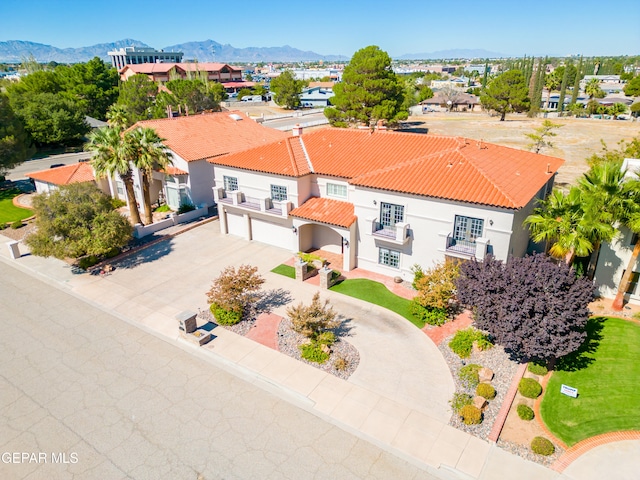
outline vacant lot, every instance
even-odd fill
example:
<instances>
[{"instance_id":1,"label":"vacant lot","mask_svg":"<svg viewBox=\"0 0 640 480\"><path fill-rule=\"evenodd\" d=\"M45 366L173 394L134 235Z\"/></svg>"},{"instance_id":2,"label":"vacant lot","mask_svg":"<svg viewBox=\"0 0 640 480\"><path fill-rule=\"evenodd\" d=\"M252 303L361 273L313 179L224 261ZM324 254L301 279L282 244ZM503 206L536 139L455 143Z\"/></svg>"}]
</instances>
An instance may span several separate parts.
<instances>
[{"instance_id":1,"label":"vacant lot","mask_svg":"<svg viewBox=\"0 0 640 480\"><path fill-rule=\"evenodd\" d=\"M640 122L588 119L563 118L551 120L564 126L554 131L558 134L552 140L556 148L543 150L541 153L563 158L566 162L560 170L556 180L557 184L573 183L588 168L585 159L594 153L601 151L602 147L601 140L604 140L610 149L615 148L621 139L627 140L640 135ZM428 134L459 136L498 144L516 148L525 149L530 141L524 134L532 132L543 123L543 119L532 119L522 115L511 114L502 122L484 113L433 113L410 117L411 128L428 129Z\"/></svg>"}]
</instances>

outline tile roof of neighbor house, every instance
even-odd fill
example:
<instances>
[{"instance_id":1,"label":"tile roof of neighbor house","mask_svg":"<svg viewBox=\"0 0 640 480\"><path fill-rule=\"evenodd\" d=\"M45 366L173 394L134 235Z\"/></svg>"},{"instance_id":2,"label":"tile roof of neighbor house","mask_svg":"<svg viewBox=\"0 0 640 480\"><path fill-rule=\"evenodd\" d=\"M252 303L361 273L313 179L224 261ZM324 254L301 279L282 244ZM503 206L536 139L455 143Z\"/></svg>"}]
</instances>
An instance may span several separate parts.
<instances>
[{"instance_id":1,"label":"tile roof of neighbor house","mask_svg":"<svg viewBox=\"0 0 640 480\"><path fill-rule=\"evenodd\" d=\"M215 157L257 146L269 144L287 137L287 133L262 126L239 111L209 113L182 117L147 120L136 123L134 127L139 126L153 128L161 138L166 139L163 143L185 161L193 161Z\"/></svg>"},{"instance_id":2,"label":"tile roof of neighbor house","mask_svg":"<svg viewBox=\"0 0 640 480\"><path fill-rule=\"evenodd\" d=\"M350 184L371 188L514 209L524 207L545 184L564 162L562 159L484 142L461 138L386 131L376 131L327 128L223 157L208 160L212 163L255 171L296 177L312 173L349 179ZM300 144L299 152L291 147Z\"/></svg>"},{"instance_id":3,"label":"tile roof of neighbor house","mask_svg":"<svg viewBox=\"0 0 640 480\"><path fill-rule=\"evenodd\" d=\"M298 218L320 222L341 227L348 228L357 220L354 211L354 205L351 203L327 198L311 197L297 208L291 210L290 215Z\"/></svg>"},{"instance_id":4,"label":"tile roof of neighbor house","mask_svg":"<svg viewBox=\"0 0 640 480\"><path fill-rule=\"evenodd\" d=\"M92 166L89 163L81 162L75 164L53 168L45 170L27 173L26 177L36 180L60 186L74 183L93 182L95 178Z\"/></svg>"},{"instance_id":5,"label":"tile roof of neighbor house","mask_svg":"<svg viewBox=\"0 0 640 480\"><path fill-rule=\"evenodd\" d=\"M170 175L186 175L189 173L185 171L171 165L170 165L158 170L162 173L164 173Z\"/></svg>"},{"instance_id":6,"label":"tile roof of neighbor house","mask_svg":"<svg viewBox=\"0 0 640 480\"><path fill-rule=\"evenodd\" d=\"M226 66L229 71L239 71L241 70L223 63L200 62L198 63L182 63L160 62L158 63L153 63L131 64L125 65L120 71L121 74L126 70L130 70L136 73L142 73L146 74L157 73L165 73L176 67L185 71L201 71L216 72L220 71Z\"/></svg>"}]
</instances>

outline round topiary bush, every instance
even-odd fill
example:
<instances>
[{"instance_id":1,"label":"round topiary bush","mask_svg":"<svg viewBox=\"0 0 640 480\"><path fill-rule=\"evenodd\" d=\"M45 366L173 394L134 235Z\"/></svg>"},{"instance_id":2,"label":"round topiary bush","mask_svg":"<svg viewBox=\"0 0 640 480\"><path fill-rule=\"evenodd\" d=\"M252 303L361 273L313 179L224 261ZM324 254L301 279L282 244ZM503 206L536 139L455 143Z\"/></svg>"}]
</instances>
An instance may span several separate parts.
<instances>
[{"instance_id":1,"label":"round topiary bush","mask_svg":"<svg viewBox=\"0 0 640 480\"><path fill-rule=\"evenodd\" d=\"M533 362L528 363L528 371L536 375L543 376L547 374L548 370L546 366L542 364Z\"/></svg>"},{"instance_id":2,"label":"round topiary bush","mask_svg":"<svg viewBox=\"0 0 640 480\"><path fill-rule=\"evenodd\" d=\"M528 378L524 378L520 380L518 389L519 393L523 396L527 398L535 399L541 394L542 390L542 386L534 379Z\"/></svg>"},{"instance_id":3,"label":"round topiary bush","mask_svg":"<svg viewBox=\"0 0 640 480\"><path fill-rule=\"evenodd\" d=\"M480 383L476 389L476 395L481 396L488 400L494 399L496 395L496 391L494 387L488 383Z\"/></svg>"},{"instance_id":4,"label":"round topiary bush","mask_svg":"<svg viewBox=\"0 0 640 480\"><path fill-rule=\"evenodd\" d=\"M210 309L215 319L217 324L222 325L229 326L237 324L242 318L242 311L235 311L227 310L218 306L218 305L214 303L210 305Z\"/></svg>"},{"instance_id":5,"label":"round topiary bush","mask_svg":"<svg viewBox=\"0 0 640 480\"><path fill-rule=\"evenodd\" d=\"M534 417L534 411L528 406L524 404L519 404L517 407L517 412L520 419L528 421L532 420Z\"/></svg>"},{"instance_id":6,"label":"round topiary bush","mask_svg":"<svg viewBox=\"0 0 640 480\"><path fill-rule=\"evenodd\" d=\"M547 456L551 455L555 452L555 448L551 441L543 437L537 436L532 440L531 445L531 450L535 453L541 455Z\"/></svg>"},{"instance_id":7,"label":"round topiary bush","mask_svg":"<svg viewBox=\"0 0 640 480\"><path fill-rule=\"evenodd\" d=\"M482 421L482 414L481 410L473 405L465 405L460 409L459 413L461 417L464 424L469 425L480 424Z\"/></svg>"}]
</instances>

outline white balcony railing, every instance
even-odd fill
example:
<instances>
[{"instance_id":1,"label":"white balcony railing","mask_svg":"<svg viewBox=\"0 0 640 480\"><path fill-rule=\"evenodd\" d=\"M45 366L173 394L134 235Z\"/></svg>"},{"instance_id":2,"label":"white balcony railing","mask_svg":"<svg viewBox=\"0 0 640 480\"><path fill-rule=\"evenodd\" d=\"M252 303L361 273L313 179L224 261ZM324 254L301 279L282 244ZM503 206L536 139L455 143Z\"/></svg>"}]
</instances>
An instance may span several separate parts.
<instances>
[{"instance_id":1,"label":"white balcony railing","mask_svg":"<svg viewBox=\"0 0 640 480\"><path fill-rule=\"evenodd\" d=\"M240 209L264 213L271 215L287 218L289 212L292 208L291 202L287 201L275 201L268 197L256 197L246 196L241 190L229 191L222 188L213 188L215 203L233 206Z\"/></svg>"}]
</instances>

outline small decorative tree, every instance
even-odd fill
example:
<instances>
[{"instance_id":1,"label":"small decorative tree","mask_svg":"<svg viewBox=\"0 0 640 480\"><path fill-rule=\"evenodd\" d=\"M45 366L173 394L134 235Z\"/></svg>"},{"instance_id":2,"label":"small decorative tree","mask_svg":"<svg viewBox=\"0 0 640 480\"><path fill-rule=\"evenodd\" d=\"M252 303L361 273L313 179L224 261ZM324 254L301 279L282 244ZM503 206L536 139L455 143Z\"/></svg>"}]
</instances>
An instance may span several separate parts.
<instances>
[{"instance_id":1,"label":"small decorative tree","mask_svg":"<svg viewBox=\"0 0 640 480\"><path fill-rule=\"evenodd\" d=\"M211 289L207 293L208 301L217 320L220 320L219 315L216 315L216 310L228 313L233 313L233 320L225 323L237 323L241 318L246 306L257 300L257 294L265 280L257 272L257 268L249 265L241 265L236 272L233 266L226 267L216 279L214 279Z\"/></svg>"},{"instance_id":2,"label":"small decorative tree","mask_svg":"<svg viewBox=\"0 0 640 480\"><path fill-rule=\"evenodd\" d=\"M455 281L459 275L459 266L456 262L450 261L446 261L442 263L437 264L431 269L424 271L418 266L414 266L414 281L413 286L418 291L418 295L413 299L411 308L414 315L421 317L426 323L440 325L446 321L450 313L455 295L456 289Z\"/></svg>"},{"instance_id":3,"label":"small decorative tree","mask_svg":"<svg viewBox=\"0 0 640 480\"><path fill-rule=\"evenodd\" d=\"M306 306L301 302L296 306L288 307L287 313L291 321L293 330L303 335L312 340L316 339L324 332L336 327L340 324L336 319L336 313L330 305L329 299L325 299L324 304L320 300L320 294L316 291L310 305Z\"/></svg>"}]
</instances>

